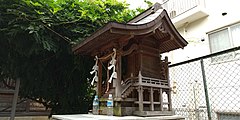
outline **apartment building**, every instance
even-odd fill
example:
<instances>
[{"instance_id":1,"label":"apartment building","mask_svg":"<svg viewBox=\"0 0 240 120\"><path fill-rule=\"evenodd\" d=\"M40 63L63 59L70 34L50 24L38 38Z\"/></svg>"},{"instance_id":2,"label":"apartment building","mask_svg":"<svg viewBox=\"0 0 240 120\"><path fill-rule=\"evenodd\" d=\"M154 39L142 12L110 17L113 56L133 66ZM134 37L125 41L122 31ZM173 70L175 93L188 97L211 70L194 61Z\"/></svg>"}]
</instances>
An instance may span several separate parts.
<instances>
[{"instance_id":1,"label":"apartment building","mask_svg":"<svg viewBox=\"0 0 240 120\"><path fill-rule=\"evenodd\" d=\"M162 7L167 10L172 21L179 32L188 42L188 46L183 49L179 49L165 54L169 57L172 65L181 62L204 56L240 46L240 13L239 0L231 0L227 1L221 0L161 0ZM240 82L240 73L240 50L236 50L236 51L222 55L207 58L208 63L205 62L205 77L207 80L209 107L211 115L210 114L212 120L239 120L240 110L240 88L239 90ZM175 94L172 94L173 104L173 108L177 109L175 114L180 114L191 120L199 119L200 120L208 119L206 99L206 94L204 94L204 87L200 64L199 60L194 62L190 62L178 67L174 67L170 68L170 79L172 84L176 89Z\"/></svg>"},{"instance_id":2,"label":"apartment building","mask_svg":"<svg viewBox=\"0 0 240 120\"><path fill-rule=\"evenodd\" d=\"M238 0L231 0L227 1L221 0L161 0L163 8L167 10L172 21L177 29L180 33L190 44L183 50L179 49L169 54L171 60L173 64L179 62L198 57L223 50L238 46L240 45L240 16L238 12L240 11L239 2Z\"/></svg>"}]
</instances>

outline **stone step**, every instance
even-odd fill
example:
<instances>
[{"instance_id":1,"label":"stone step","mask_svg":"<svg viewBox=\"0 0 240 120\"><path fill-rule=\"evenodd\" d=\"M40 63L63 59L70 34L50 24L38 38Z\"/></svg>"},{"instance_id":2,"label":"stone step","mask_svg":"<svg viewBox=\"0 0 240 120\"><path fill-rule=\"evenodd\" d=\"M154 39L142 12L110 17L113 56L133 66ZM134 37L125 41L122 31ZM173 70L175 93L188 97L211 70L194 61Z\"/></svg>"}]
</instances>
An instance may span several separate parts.
<instances>
[{"instance_id":1,"label":"stone step","mask_svg":"<svg viewBox=\"0 0 240 120\"><path fill-rule=\"evenodd\" d=\"M150 116L170 116L174 115L174 112L172 111L134 111L134 113L132 114L139 116L145 116L143 117Z\"/></svg>"}]
</instances>

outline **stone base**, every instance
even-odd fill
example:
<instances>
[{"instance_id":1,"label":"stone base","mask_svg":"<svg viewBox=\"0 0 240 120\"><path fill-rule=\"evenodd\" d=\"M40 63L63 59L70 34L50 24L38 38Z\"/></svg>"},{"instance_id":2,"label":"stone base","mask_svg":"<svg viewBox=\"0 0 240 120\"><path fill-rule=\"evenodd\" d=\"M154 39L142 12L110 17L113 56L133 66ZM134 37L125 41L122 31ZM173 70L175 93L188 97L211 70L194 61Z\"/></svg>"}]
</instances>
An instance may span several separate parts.
<instances>
[{"instance_id":1,"label":"stone base","mask_svg":"<svg viewBox=\"0 0 240 120\"><path fill-rule=\"evenodd\" d=\"M121 108L122 112L122 116L132 116L134 111L135 111L136 108L134 107L123 107Z\"/></svg>"},{"instance_id":2,"label":"stone base","mask_svg":"<svg viewBox=\"0 0 240 120\"><path fill-rule=\"evenodd\" d=\"M134 106L134 101L136 101L132 98L124 99L124 100L120 98L118 99L115 98L114 101L114 105L113 110L114 116L131 116L133 115L145 117L150 116L170 116L174 115L174 112L172 111L150 111L148 107L144 108L145 111L135 111L138 110L138 107ZM100 106L99 115L107 115L108 109L106 105L107 101L107 98L101 98L100 101ZM157 110L159 109L154 109Z\"/></svg>"},{"instance_id":3,"label":"stone base","mask_svg":"<svg viewBox=\"0 0 240 120\"><path fill-rule=\"evenodd\" d=\"M147 117L143 117L147 120L185 120L185 117L176 115L171 115L173 116L161 116Z\"/></svg>"},{"instance_id":4,"label":"stone base","mask_svg":"<svg viewBox=\"0 0 240 120\"><path fill-rule=\"evenodd\" d=\"M147 116L170 116L174 115L174 112L172 111L135 111L134 110L133 115L142 116L146 117Z\"/></svg>"},{"instance_id":5,"label":"stone base","mask_svg":"<svg viewBox=\"0 0 240 120\"><path fill-rule=\"evenodd\" d=\"M115 116L123 116L122 111L121 102L117 101L114 101L114 103L113 112ZM102 115L107 115L108 109L106 105L107 101L108 100L101 99L100 102L100 107L99 114Z\"/></svg>"}]
</instances>

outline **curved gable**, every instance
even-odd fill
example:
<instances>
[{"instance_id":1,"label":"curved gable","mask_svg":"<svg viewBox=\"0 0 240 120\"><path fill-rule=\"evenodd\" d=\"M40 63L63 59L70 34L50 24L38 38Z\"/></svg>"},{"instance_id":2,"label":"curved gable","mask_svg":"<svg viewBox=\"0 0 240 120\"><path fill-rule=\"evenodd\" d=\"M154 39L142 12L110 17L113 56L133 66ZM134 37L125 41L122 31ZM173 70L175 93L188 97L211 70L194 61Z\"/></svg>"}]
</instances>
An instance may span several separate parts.
<instances>
[{"instance_id":1,"label":"curved gable","mask_svg":"<svg viewBox=\"0 0 240 120\"><path fill-rule=\"evenodd\" d=\"M183 38L178 32L172 23L168 15L167 14L166 10L162 9L159 3L156 3L154 6L148 9L144 12L137 16L131 20L126 24L114 22L110 22L98 30L89 37L83 42L74 47L73 46L73 51L75 54L79 54L92 55L97 51L102 50L100 49L104 47L107 48L112 48L117 44L126 41L134 40L134 38L142 39L147 36L159 41L159 49L160 53L167 52L176 49L185 47L187 45L187 41L183 39Z\"/></svg>"}]
</instances>

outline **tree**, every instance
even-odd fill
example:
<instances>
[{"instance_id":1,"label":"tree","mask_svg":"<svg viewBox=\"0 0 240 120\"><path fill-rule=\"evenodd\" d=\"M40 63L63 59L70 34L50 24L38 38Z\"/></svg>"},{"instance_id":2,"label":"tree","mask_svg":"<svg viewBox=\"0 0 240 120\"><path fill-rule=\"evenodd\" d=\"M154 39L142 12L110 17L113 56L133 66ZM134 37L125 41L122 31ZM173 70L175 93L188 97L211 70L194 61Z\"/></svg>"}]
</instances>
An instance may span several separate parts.
<instances>
[{"instance_id":1,"label":"tree","mask_svg":"<svg viewBox=\"0 0 240 120\"><path fill-rule=\"evenodd\" d=\"M137 10L127 10L128 5L123 2L119 2L115 0L32 0L0 0L0 80L21 78L20 96L24 98L29 98L42 103L47 107L52 108L52 113L55 114L80 113L85 113L88 111L89 103L91 104L93 91L87 78L90 78L89 73L94 60L88 56L74 56L71 50L72 45L81 42L92 33L108 22L113 21L123 22L127 21L137 14Z\"/></svg>"}]
</instances>

